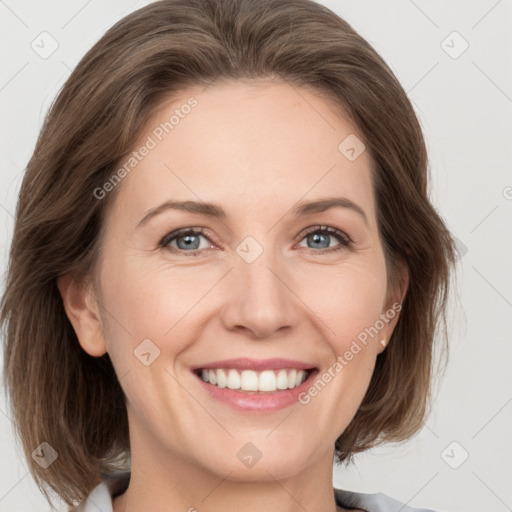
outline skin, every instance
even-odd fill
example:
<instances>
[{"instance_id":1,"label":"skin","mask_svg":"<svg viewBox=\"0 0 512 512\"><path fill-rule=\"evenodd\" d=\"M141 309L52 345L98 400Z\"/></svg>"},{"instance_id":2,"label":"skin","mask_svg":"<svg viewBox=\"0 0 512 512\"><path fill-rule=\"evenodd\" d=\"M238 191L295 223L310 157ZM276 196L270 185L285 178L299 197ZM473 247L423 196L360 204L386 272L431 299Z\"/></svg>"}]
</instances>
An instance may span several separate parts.
<instances>
[{"instance_id":1,"label":"skin","mask_svg":"<svg viewBox=\"0 0 512 512\"><path fill-rule=\"evenodd\" d=\"M66 310L84 350L92 356L110 355L127 400L132 456L132 475L128 490L114 500L114 512L190 510L214 512L234 510L295 512L299 508L310 511L336 512L332 488L333 445L355 414L369 385L377 356L384 348L380 341L390 339L398 314L306 406L298 403L273 413L239 412L207 395L190 367L203 363L235 357L299 359L326 372L362 331L403 298L406 288L388 294L385 260L378 233L368 150L351 162L337 148L349 134L358 134L357 128L317 92L275 81L249 82L236 81L186 89L155 112L136 148L143 144L150 132L193 95L199 104L117 186L122 187L106 218L104 247L91 278L81 284L68 275L58 281ZM136 227L148 211L170 199L215 202L228 212L223 220L169 209ZM290 212L298 201L307 202L333 196L348 198L364 210L368 221L350 208L336 208L294 219ZM198 234L200 256L191 256L181 237L169 243L172 248L158 247L163 236L183 227L204 228L206 238ZM331 234L319 243L303 232L311 226L338 228L354 241L347 249ZM146 367L133 354L143 339L150 339L160 350L159 357ZM235 250L250 235L264 248L261 256L248 264ZM237 452L249 441L263 454L260 460L248 469L237 457Z\"/></svg>"}]
</instances>

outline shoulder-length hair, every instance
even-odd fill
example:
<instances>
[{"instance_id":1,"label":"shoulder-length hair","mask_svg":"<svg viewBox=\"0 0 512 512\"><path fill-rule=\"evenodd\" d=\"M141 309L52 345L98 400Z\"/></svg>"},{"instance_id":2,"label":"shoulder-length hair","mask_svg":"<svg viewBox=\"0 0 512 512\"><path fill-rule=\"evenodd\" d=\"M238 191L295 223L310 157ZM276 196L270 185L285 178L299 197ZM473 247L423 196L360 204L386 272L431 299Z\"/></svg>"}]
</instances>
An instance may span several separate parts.
<instances>
[{"instance_id":1,"label":"shoulder-length hair","mask_svg":"<svg viewBox=\"0 0 512 512\"><path fill-rule=\"evenodd\" d=\"M396 328L385 351L378 356L371 383L356 415L334 444L338 461L349 461L354 454L385 441L403 441L418 432L428 412L435 334L440 323L446 333L446 307L451 265L455 262L455 247L449 232L429 200L427 188L428 170L427 153L421 127L409 99L394 74L372 47L350 25L327 8L309 0L160 0L130 14L110 28L83 58L71 74L48 112L20 189L0 320L4 333L4 377L17 430L32 476L48 500L47 485L68 503L83 499L104 476L116 470L123 454L130 454L125 398L108 354L97 358L89 356L81 347L65 312L56 279L67 273L81 277L92 271L101 246L101 232L107 209L120 187L99 200L94 191L109 180L117 166L130 151L157 105L189 86L224 80L274 78L298 87L309 87L338 105L359 130L372 160L372 180L376 201L379 233L385 254L390 288L398 285L398 263L405 263L410 281ZM30 455L44 441L57 451L58 459L45 470Z\"/></svg>"}]
</instances>

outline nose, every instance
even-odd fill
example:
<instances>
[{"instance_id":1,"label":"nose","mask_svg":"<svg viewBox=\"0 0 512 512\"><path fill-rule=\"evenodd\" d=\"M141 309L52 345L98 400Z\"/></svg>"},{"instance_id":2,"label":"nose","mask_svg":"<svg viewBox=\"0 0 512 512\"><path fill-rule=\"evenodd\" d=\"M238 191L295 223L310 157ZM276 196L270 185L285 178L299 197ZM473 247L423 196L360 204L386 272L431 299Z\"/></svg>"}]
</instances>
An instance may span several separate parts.
<instances>
[{"instance_id":1,"label":"nose","mask_svg":"<svg viewBox=\"0 0 512 512\"><path fill-rule=\"evenodd\" d=\"M225 285L227 289L228 298L222 312L222 320L226 329L233 331L246 331L246 335L254 339L261 339L268 338L279 332L283 333L290 330L296 324L300 314L300 301L293 292L293 278L285 262L280 260L271 250L266 250L254 261L249 263L240 257L235 260L235 266L229 274L229 281Z\"/></svg>"}]
</instances>

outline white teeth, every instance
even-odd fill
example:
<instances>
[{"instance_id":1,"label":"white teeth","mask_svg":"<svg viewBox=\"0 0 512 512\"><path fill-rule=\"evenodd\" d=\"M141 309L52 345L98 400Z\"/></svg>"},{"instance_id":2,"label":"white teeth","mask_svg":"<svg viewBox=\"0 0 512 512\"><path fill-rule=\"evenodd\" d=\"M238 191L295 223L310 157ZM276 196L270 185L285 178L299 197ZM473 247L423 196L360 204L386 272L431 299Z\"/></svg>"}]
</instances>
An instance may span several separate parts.
<instances>
[{"instance_id":1,"label":"white teeth","mask_svg":"<svg viewBox=\"0 0 512 512\"><path fill-rule=\"evenodd\" d=\"M291 370L288 376L288 388L290 389L296 387L296 380L297 372L294 368L293 370Z\"/></svg>"},{"instance_id":2,"label":"white teeth","mask_svg":"<svg viewBox=\"0 0 512 512\"><path fill-rule=\"evenodd\" d=\"M303 383L307 376L306 371L293 369L289 370L283 369L277 371L267 370L260 372L256 372L252 370L244 370L240 373L238 370L232 369L227 370L221 369L203 369L201 372L201 377L203 381L208 382L221 388L227 388L235 390L250 391L271 392L279 390L293 389Z\"/></svg>"},{"instance_id":3,"label":"white teeth","mask_svg":"<svg viewBox=\"0 0 512 512\"><path fill-rule=\"evenodd\" d=\"M284 389L288 389L288 379L286 370L283 369L278 372L277 379L277 388L282 390Z\"/></svg>"},{"instance_id":4,"label":"white teeth","mask_svg":"<svg viewBox=\"0 0 512 512\"><path fill-rule=\"evenodd\" d=\"M240 375L236 370L232 369L230 369L228 373L227 383L227 387L230 389L237 390L235 389L240 389L241 385L241 380Z\"/></svg>"},{"instance_id":5,"label":"white teeth","mask_svg":"<svg viewBox=\"0 0 512 512\"><path fill-rule=\"evenodd\" d=\"M260 391L272 391L276 390L276 377L274 372L270 370L264 370L259 376L259 385L258 387Z\"/></svg>"},{"instance_id":6,"label":"white teeth","mask_svg":"<svg viewBox=\"0 0 512 512\"><path fill-rule=\"evenodd\" d=\"M218 370L217 371L217 386L221 388L225 388L227 385L227 377L225 373L222 369Z\"/></svg>"},{"instance_id":7,"label":"white teeth","mask_svg":"<svg viewBox=\"0 0 512 512\"><path fill-rule=\"evenodd\" d=\"M257 391L258 389L259 381L258 376L255 371L248 370L244 370L241 374L240 385L240 389L248 391Z\"/></svg>"}]
</instances>

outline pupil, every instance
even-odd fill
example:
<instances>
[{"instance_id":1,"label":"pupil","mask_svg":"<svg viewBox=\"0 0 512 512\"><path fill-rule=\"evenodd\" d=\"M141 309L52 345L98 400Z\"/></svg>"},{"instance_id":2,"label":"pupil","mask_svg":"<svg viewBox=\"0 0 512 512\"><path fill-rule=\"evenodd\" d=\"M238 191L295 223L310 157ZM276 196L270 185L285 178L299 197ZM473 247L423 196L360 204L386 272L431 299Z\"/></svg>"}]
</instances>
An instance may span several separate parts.
<instances>
[{"instance_id":1,"label":"pupil","mask_svg":"<svg viewBox=\"0 0 512 512\"><path fill-rule=\"evenodd\" d=\"M192 247L193 249L197 249L198 245L198 239L197 235L190 234L186 235L181 236L183 237L178 238L178 246L179 244L180 239L184 239L183 240L185 244L185 248L189 248ZM196 238L196 242L194 245L194 243L193 239ZM184 247L179 247L182 248Z\"/></svg>"},{"instance_id":2,"label":"pupil","mask_svg":"<svg viewBox=\"0 0 512 512\"><path fill-rule=\"evenodd\" d=\"M180 245L180 240L183 240L185 248L189 248L198 249L198 239L197 235L192 234L182 235L182 236L178 238L178 245ZM323 248L328 247L328 235L324 234L315 233L311 235L314 244L322 244L323 241ZM195 243L193 242L195 238Z\"/></svg>"},{"instance_id":3,"label":"pupil","mask_svg":"<svg viewBox=\"0 0 512 512\"><path fill-rule=\"evenodd\" d=\"M318 243L322 241L322 237L324 242L326 242L327 240L327 235L323 234L316 233L312 235L314 243ZM327 245L324 245L324 247L328 247L328 243L327 241Z\"/></svg>"}]
</instances>

